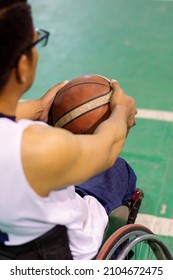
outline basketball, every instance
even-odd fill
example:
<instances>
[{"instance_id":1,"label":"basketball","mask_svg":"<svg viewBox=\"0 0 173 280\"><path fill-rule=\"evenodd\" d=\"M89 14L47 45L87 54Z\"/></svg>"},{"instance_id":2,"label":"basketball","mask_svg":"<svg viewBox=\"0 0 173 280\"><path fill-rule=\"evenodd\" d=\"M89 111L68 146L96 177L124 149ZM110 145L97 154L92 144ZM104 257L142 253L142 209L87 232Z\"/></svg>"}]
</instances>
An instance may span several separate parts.
<instances>
[{"instance_id":1,"label":"basketball","mask_svg":"<svg viewBox=\"0 0 173 280\"><path fill-rule=\"evenodd\" d=\"M109 79L98 75L87 75L78 77L70 81L62 88L58 92L54 100L52 107L52 116L53 126L63 128L68 130L76 134L92 134L98 125L109 117L111 112L109 104L110 97L112 92L110 85Z\"/></svg>"}]
</instances>

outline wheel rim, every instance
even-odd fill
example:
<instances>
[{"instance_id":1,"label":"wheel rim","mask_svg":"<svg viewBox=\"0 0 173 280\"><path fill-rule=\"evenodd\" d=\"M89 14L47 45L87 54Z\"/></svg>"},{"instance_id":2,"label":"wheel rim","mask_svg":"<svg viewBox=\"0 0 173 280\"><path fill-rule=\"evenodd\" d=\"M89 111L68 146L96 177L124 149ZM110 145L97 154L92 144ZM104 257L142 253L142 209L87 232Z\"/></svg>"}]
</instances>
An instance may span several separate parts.
<instances>
[{"instance_id":1,"label":"wheel rim","mask_svg":"<svg viewBox=\"0 0 173 280\"><path fill-rule=\"evenodd\" d=\"M120 228L111 235L105 242L98 253L96 257L97 260L104 260L117 259L126 260L129 256L133 250L135 254L133 259L137 259L146 260L155 258L156 259L160 259L165 260L163 259L173 260L173 257L169 250L163 242L155 235L154 235L152 231L144 226L139 224L130 224L124 226ZM140 256L142 251L147 251L147 252L143 258ZM147 249L143 250L145 246ZM128 258L132 260L132 257ZM138 246L139 250L136 249Z\"/></svg>"},{"instance_id":2,"label":"wheel rim","mask_svg":"<svg viewBox=\"0 0 173 280\"><path fill-rule=\"evenodd\" d=\"M125 234L124 235L124 236L119 239L110 250L105 258L107 260L111 258L111 257L114 253L119 247L121 244L122 246L122 243L126 242L131 236L132 233L130 232ZM147 233L140 231L136 230L138 231L134 231L133 234L133 236L136 236L134 237L144 235Z\"/></svg>"},{"instance_id":3,"label":"wheel rim","mask_svg":"<svg viewBox=\"0 0 173 280\"><path fill-rule=\"evenodd\" d=\"M127 257L130 251L133 250L135 260L143 260L141 259L150 260L165 260L172 259L172 257L165 245L163 244L157 236L148 234L143 234L145 235L138 236L127 242L127 243L117 257L118 261L119 260L129 259Z\"/></svg>"}]
</instances>

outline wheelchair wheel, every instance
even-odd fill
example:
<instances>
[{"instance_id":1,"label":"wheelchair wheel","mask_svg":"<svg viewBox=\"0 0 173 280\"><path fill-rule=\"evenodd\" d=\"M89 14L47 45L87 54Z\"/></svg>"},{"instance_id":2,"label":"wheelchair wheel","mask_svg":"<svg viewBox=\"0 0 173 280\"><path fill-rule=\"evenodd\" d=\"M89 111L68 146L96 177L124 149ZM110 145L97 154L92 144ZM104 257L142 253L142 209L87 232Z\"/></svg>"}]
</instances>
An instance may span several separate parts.
<instances>
[{"instance_id":1,"label":"wheelchair wheel","mask_svg":"<svg viewBox=\"0 0 173 280\"><path fill-rule=\"evenodd\" d=\"M111 235L103 245L100 250L97 256L96 255L96 260L129 260L127 259L136 260L172 260L173 258L171 254L168 249L162 241L147 228L141 225L137 224L131 224L123 227L119 229Z\"/></svg>"}]
</instances>

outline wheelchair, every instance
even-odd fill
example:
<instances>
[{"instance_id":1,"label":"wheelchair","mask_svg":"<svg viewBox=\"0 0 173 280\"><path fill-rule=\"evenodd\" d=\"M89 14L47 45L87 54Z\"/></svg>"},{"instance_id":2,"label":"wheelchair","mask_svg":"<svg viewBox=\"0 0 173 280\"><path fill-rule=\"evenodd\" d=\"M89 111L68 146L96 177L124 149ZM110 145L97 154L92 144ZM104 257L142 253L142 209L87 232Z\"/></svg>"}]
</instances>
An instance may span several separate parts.
<instances>
[{"instance_id":1,"label":"wheelchair","mask_svg":"<svg viewBox=\"0 0 173 280\"><path fill-rule=\"evenodd\" d=\"M122 205L111 213L109 219L109 223L108 228L105 235L104 242L97 255L95 259L98 260L173 260L173 256L165 244L161 241L159 237L154 234L151 230L144 226L140 224L135 224L130 220L128 220L129 210L126 206ZM132 207L132 211L135 210L135 215L134 220L135 220L141 204L143 197L142 193L138 188L133 198L134 204Z\"/></svg>"},{"instance_id":2,"label":"wheelchair","mask_svg":"<svg viewBox=\"0 0 173 280\"><path fill-rule=\"evenodd\" d=\"M109 222L104 236L102 245L98 253L93 260L173 260L172 254L166 246L154 233L144 226L139 224L134 224L137 215L143 198L143 193L138 188L132 199L130 208L129 205L123 205L114 210L109 217ZM48 232L34 240L22 245L16 246L12 246L0 245L0 260L72 260L73 258L70 250L67 229L65 226L58 225Z\"/></svg>"}]
</instances>

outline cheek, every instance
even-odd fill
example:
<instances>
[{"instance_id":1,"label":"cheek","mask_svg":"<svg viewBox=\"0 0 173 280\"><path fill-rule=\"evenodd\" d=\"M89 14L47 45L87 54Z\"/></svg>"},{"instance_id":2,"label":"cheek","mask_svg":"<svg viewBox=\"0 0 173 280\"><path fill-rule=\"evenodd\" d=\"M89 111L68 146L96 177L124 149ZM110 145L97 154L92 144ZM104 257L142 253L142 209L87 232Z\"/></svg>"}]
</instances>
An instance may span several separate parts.
<instances>
[{"instance_id":1,"label":"cheek","mask_svg":"<svg viewBox=\"0 0 173 280\"><path fill-rule=\"evenodd\" d=\"M38 53L36 48L33 48L32 51L32 61L31 61L29 74L28 81L28 89L33 83L35 78L37 66L38 58Z\"/></svg>"},{"instance_id":2,"label":"cheek","mask_svg":"<svg viewBox=\"0 0 173 280\"><path fill-rule=\"evenodd\" d=\"M38 59L38 52L36 48L34 48L34 67L36 68L37 67Z\"/></svg>"},{"instance_id":3,"label":"cheek","mask_svg":"<svg viewBox=\"0 0 173 280\"><path fill-rule=\"evenodd\" d=\"M36 48L33 48L33 57L32 66L33 74L35 77L36 67L37 69L38 57L38 52Z\"/></svg>"}]
</instances>

